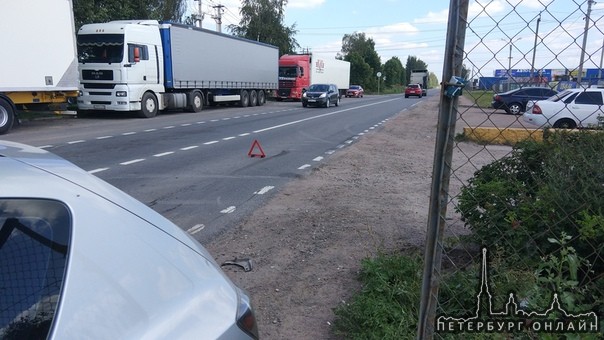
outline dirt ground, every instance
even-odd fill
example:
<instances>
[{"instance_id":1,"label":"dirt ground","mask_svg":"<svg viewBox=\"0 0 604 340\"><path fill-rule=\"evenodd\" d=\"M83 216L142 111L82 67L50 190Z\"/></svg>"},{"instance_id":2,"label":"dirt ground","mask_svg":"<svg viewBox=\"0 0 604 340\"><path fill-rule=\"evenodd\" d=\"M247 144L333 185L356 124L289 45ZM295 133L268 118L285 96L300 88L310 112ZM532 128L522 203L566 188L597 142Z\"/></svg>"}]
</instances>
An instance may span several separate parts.
<instances>
[{"instance_id":1,"label":"dirt ground","mask_svg":"<svg viewBox=\"0 0 604 340\"><path fill-rule=\"evenodd\" d=\"M362 259L382 252L389 253L414 248L424 248L438 112L438 96L431 96L412 108L403 111L385 123L382 128L366 134L355 143L331 156L327 161L305 178L294 181L279 191L266 206L258 210L235 230L220 236L206 246L220 264L234 258L251 258L254 270L246 272L235 266L222 267L235 283L249 292L256 311L261 339L336 339L330 329L334 319L333 309L351 297L360 287L357 277ZM453 195L467 178L471 177L477 168L510 151L510 147L496 146L482 146L470 143L460 143L454 150L455 177L451 179L451 191ZM464 233L463 226L451 212L449 232Z\"/></svg>"}]
</instances>

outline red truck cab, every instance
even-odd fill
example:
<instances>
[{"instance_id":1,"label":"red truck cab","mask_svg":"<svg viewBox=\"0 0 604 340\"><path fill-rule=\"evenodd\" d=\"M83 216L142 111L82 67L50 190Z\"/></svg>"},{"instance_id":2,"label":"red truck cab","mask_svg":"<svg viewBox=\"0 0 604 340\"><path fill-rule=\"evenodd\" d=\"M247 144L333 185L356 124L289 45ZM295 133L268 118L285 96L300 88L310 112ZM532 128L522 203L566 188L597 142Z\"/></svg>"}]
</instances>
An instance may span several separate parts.
<instances>
[{"instance_id":1,"label":"red truck cab","mask_svg":"<svg viewBox=\"0 0 604 340\"><path fill-rule=\"evenodd\" d=\"M279 58L279 86L276 98L278 100L289 99L300 100L304 89L310 85L311 56L307 54L302 55L284 55Z\"/></svg>"}]
</instances>

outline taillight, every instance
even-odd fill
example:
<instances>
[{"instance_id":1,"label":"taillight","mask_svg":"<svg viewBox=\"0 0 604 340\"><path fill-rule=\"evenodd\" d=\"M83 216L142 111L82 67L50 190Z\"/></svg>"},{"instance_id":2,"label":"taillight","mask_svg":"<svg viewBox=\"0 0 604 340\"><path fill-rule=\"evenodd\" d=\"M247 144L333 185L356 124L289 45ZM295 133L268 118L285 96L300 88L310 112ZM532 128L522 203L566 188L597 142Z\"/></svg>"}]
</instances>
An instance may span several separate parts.
<instances>
[{"instance_id":1,"label":"taillight","mask_svg":"<svg viewBox=\"0 0 604 340\"><path fill-rule=\"evenodd\" d=\"M495 95L494 100L497 101L502 101L500 96L499 95Z\"/></svg>"},{"instance_id":2,"label":"taillight","mask_svg":"<svg viewBox=\"0 0 604 340\"><path fill-rule=\"evenodd\" d=\"M536 104L534 104L532 110L532 114L542 114L542 111L540 107Z\"/></svg>"}]
</instances>

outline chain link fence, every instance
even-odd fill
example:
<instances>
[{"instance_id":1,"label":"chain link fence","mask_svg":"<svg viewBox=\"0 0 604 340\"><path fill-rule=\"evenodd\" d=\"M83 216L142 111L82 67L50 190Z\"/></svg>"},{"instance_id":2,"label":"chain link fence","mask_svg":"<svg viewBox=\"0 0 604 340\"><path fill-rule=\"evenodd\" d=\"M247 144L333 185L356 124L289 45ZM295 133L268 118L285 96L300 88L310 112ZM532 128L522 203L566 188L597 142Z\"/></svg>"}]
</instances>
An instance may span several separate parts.
<instances>
[{"instance_id":1,"label":"chain link fence","mask_svg":"<svg viewBox=\"0 0 604 340\"><path fill-rule=\"evenodd\" d=\"M603 338L604 292L604 136L601 132L603 112L604 76L601 68L604 55L604 3L586 0L451 0L434 167L418 333L418 338L472 339Z\"/></svg>"}]
</instances>

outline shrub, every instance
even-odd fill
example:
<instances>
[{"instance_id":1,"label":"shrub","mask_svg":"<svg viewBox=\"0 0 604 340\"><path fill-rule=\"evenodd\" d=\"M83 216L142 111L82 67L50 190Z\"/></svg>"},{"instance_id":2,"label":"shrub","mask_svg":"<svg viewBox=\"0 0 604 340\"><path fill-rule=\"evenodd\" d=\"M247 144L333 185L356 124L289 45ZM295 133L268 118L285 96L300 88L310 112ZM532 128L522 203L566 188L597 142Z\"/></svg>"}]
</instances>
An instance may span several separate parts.
<instances>
[{"instance_id":1,"label":"shrub","mask_svg":"<svg viewBox=\"0 0 604 340\"><path fill-rule=\"evenodd\" d=\"M466 224L472 231L471 240L484 246L502 248L510 254L521 254L537 262L543 257L560 250L560 244L548 242L547 240L565 234L574 236L568 243L578 254L593 264L596 274L604 270L604 260L602 256L604 236L604 151L604 134L583 131L576 133L563 132L550 134L542 143L528 141L518 144L509 156L496 161L477 171L467 186L462 189L456 209L460 212Z\"/></svg>"}]
</instances>

